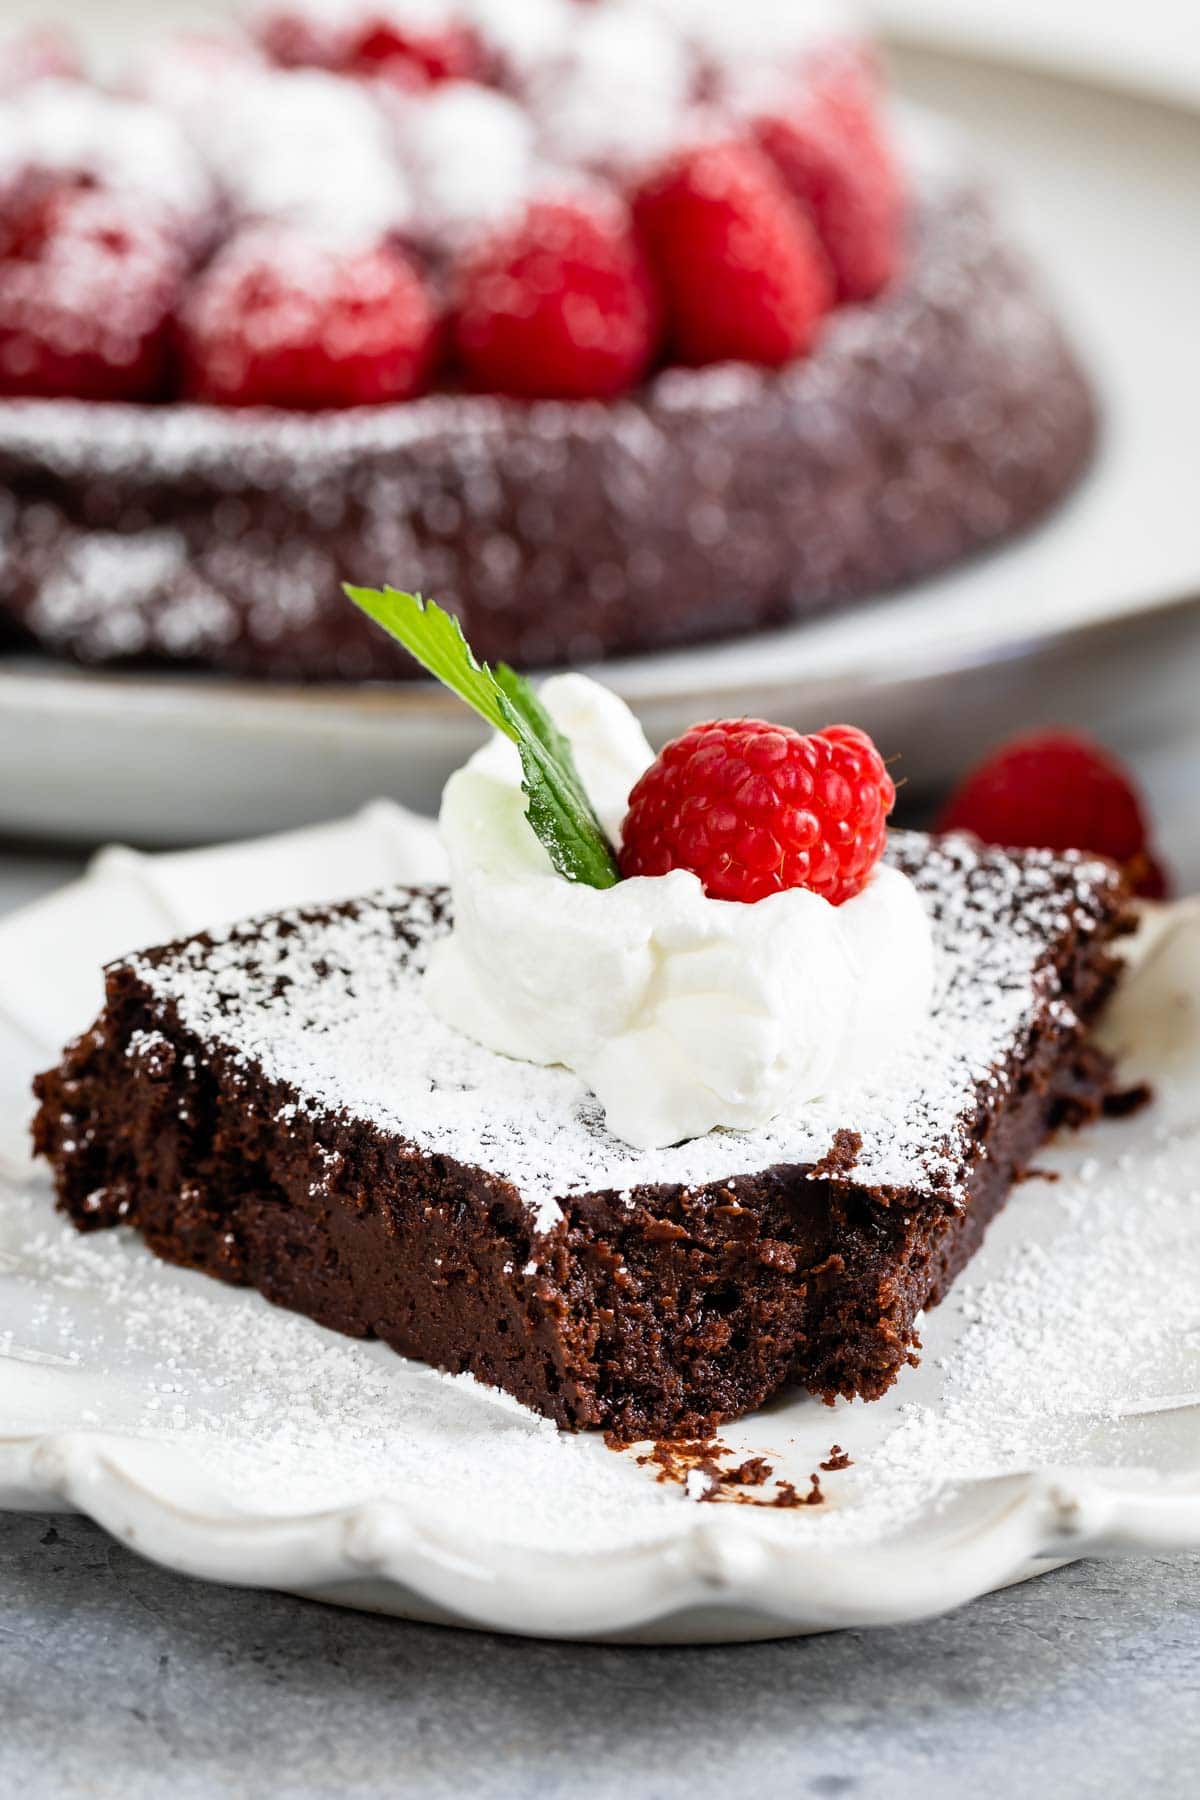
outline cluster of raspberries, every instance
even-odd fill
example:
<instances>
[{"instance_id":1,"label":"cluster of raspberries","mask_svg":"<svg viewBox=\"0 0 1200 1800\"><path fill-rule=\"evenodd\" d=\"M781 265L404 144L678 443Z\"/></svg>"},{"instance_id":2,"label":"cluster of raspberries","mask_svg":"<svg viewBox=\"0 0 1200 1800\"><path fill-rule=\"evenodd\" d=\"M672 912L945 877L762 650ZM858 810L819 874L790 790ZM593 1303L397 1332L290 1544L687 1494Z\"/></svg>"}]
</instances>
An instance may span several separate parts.
<instances>
[{"instance_id":1,"label":"cluster of raspberries","mask_svg":"<svg viewBox=\"0 0 1200 1800\"><path fill-rule=\"evenodd\" d=\"M302 11L268 11L245 42L181 39L171 45L176 87L207 83L207 108L191 107L188 151L218 170L212 213L200 222L139 183L114 178L113 157L67 153L0 160L0 394L97 400L190 400L311 410L404 401L435 386L525 397L612 400L667 363L782 365L805 354L835 305L868 300L895 276L903 250L905 199L869 56L856 44L811 49L758 100L724 106L702 90L712 77L698 74L671 146L604 167L549 162L503 215L432 247L418 233L387 229L363 240L313 231L306 219L241 209L219 181L224 90L253 63L273 82L324 80L358 88L385 131L402 116L407 143L422 133L422 108L449 91L488 95L512 109L523 103L510 71L470 25L453 19L421 32L366 6L359 18L343 9L337 33L321 33ZM0 62L0 88L18 105L22 89L49 81L74 91L81 109L93 94L63 47L26 41Z\"/></svg>"}]
</instances>

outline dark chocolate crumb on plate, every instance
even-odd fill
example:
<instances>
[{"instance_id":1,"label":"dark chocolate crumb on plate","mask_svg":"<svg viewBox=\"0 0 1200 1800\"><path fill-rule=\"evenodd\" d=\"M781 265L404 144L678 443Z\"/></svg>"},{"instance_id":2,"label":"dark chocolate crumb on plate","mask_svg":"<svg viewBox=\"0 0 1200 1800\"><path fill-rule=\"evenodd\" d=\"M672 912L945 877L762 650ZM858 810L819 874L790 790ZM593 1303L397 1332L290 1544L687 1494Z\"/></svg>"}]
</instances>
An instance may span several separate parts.
<instances>
[{"instance_id":1,"label":"dark chocolate crumb on plate","mask_svg":"<svg viewBox=\"0 0 1200 1800\"><path fill-rule=\"evenodd\" d=\"M1153 1099L1153 1091L1149 1084L1141 1083L1127 1089L1108 1094L1103 1102L1103 1112L1106 1117L1120 1119L1133 1115L1151 1103Z\"/></svg>"}]
</instances>

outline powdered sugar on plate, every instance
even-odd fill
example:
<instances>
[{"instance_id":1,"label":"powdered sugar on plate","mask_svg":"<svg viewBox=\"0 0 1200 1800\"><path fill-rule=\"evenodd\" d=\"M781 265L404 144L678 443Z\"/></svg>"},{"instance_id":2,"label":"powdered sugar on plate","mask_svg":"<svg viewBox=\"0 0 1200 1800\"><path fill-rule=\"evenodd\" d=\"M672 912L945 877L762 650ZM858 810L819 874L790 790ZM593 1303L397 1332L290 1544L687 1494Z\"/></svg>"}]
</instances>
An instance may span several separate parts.
<instances>
[{"instance_id":1,"label":"powdered sugar on plate","mask_svg":"<svg viewBox=\"0 0 1200 1800\"><path fill-rule=\"evenodd\" d=\"M0 1436L31 1423L14 1395L34 1367L76 1372L82 1393L72 1421L80 1429L114 1428L137 1438L165 1440L197 1458L240 1506L298 1513L360 1502L385 1493L416 1498L436 1492L457 1516L495 1499L503 1511L502 1533L567 1544L578 1529L613 1542L629 1528L649 1530L678 1497L644 1480L634 1462L611 1454L597 1436L575 1441L512 1401L464 1377L448 1377L386 1351L339 1337L250 1295L230 1295L210 1281L149 1262L139 1246L115 1233L82 1238L50 1218L48 1194L6 1196L0 1215L0 1291L5 1299L0 1336ZM578 1485L570 1523L555 1517L564 1480ZM20 1243L18 1258L3 1257L10 1243Z\"/></svg>"},{"instance_id":2,"label":"powdered sugar on plate","mask_svg":"<svg viewBox=\"0 0 1200 1800\"><path fill-rule=\"evenodd\" d=\"M1200 1163L1194 1143L1180 1132L1106 1125L1094 1138L1048 1159L1055 1186L1034 1182L994 1228L987 1255L955 1288L948 1306L962 1333L952 1348L940 1349L943 1321L925 1338L938 1367L924 1372L925 1384L941 1390L935 1401L900 1401L896 1424L872 1462L871 1474L898 1508L926 1504L935 1471L946 1485L1039 1467L1200 1466Z\"/></svg>"}]
</instances>

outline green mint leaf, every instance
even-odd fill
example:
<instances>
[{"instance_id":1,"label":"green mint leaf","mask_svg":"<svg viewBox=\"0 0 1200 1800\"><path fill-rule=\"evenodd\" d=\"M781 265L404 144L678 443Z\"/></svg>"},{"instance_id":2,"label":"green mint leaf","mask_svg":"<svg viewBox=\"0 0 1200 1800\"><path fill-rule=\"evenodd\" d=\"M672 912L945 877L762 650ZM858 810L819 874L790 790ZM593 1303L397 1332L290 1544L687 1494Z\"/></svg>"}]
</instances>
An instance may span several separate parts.
<instances>
[{"instance_id":1,"label":"green mint leaf","mask_svg":"<svg viewBox=\"0 0 1200 1800\"><path fill-rule=\"evenodd\" d=\"M457 620L434 603L396 589L374 590L347 585L344 590L350 599L410 652L416 660L490 724L513 742L519 751L529 820L557 872L565 878L597 888L611 887L620 879L612 851L579 776L567 739L559 732L529 683L505 664L493 671L473 655Z\"/></svg>"}]
</instances>

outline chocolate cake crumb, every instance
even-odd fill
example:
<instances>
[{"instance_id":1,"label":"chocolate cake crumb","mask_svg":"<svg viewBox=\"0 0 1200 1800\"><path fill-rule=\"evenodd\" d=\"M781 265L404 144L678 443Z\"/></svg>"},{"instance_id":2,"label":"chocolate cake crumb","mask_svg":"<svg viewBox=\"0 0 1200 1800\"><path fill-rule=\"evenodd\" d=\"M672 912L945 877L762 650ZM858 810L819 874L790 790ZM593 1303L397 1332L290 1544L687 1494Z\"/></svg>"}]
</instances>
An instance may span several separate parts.
<instances>
[{"instance_id":1,"label":"chocolate cake crumb","mask_svg":"<svg viewBox=\"0 0 1200 1800\"><path fill-rule=\"evenodd\" d=\"M698 1473L709 1477L714 1486L720 1483L719 1458L728 1452L716 1439L661 1439L655 1441L650 1451L636 1457L638 1466L655 1466L659 1472L656 1478L660 1483L673 1482L686 1485L690 1477Z\"/></svg>"},{"instance_id":2,"label":"chocolate cake crumb","mask_svg":"<svg viewBox=\"0 0 1200 1800\"><path fill-rule=\"evenodd\" d=\"M830 1448L829 1457L820 1464L820 1470L827 1472L833 1472L840 1471L853 1466L852 1460L844 1449L836 1443Z\"/></svg>"},{"instance_id":3,"label":"chocolate cake crumb","mask_svg":"<svg viewBox=\"0 0 1200 1800\"><path fill-rule=\"evenodd\" d=\"M862 1133L846 1129L840 1129L835 1133L832 1146L826 1156L815 1163L811 1172L811 1178L815 1180L831 1180L848 1177L857 1162L862 1149Z\"/></svg>"},{"instance_id":4,"label":"chocolate cake crumb","mask_svg":"<svg viewBox=\"0 0 1200 1800\"><path fill-rule=\"evenodd\" d=\"M742 1489L763 1487L774 1474L774 1467L763 1455L753 1456L730 1468L722 1468L722 1460L734 1453L718 1438L705 1437L698 1439L662 1439L655 1441L650 1450L636 1457L639 1466L658 1468L658 1482L672 1482L691 1487L696 1476L706 1478L712 1491L700 1497L708 1499L718 1498L717 1489ZM606 1433L606 1440L613 1449L625 1448Z\"/></svg>"},{"instance_id":5,"label":"chocolate cake crumb","mask_svg":"<svg viewBox=\"0 0 1200 1800\"><path fill-rule=\"evenodd\" d=\"M803 1507L822 1506L825 1502L825 1496L822 1490L819 1475L814 1471L810 1476L810 1486L808 1491L801 1495L793 1483L784 1480L779 1483L776 1497L771 1502L763 1502L777 1509L788 1510Z\"/></svg>"},{"instance_id":6,"label":"chocolate cake crumb","mask_svg":"<svg viewBox=\"0 0 1200 1800\"><path fill-rule=\"evenodd\" d=\"M1103 1101L1103 1112L1106 1117L1117 1119L1125 1118L1136 1113L1153 1101L1153 1091L1149 1084L1141 1083L1123 1090L1107 1094Z\"/></svg>"},{"instance_id":7,"label":"chocolate cake crumb","mask_svg":"<svg viewBox=\"0 0 1200 1800\"><path fill-rule=\"evenodd\" d=\"M636 1457L639 1466L658 1468L657 1481L681 1485L690 1500L702 1504L728 1504L757 1506L775 1510L785 1510L822 1505L826 1502L817 1472L810 1474L810 1488L802 1494L791 1481L780 1479L769 1496L761 1492L774 1477L774 1466L763 1456L750 1457L730 1468L721 1467L722 1459L734 1453L718 1438L656 1440L650 1451ZM821 1464L822 1468L849 1466L849 1459L843 1464Z\"/></svg>"},{"instance_id":8,"label":"chocolate cake crumb","mask_svg":"<svg viewBox=\"0 0 1200 1800\"><path fill-rule=\"evenodd\" d=\"M764 1485L774 1473L773 1465L760 1455L746 1460L735 1468L725 1472L721 1476L722 1485L742 1487L759 1487Z\"/></svg>"}]
</instances>

